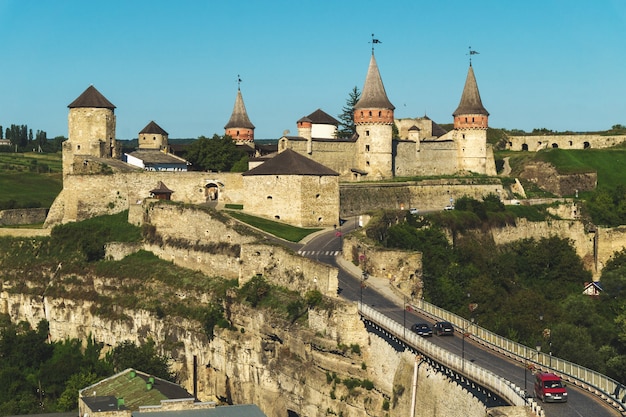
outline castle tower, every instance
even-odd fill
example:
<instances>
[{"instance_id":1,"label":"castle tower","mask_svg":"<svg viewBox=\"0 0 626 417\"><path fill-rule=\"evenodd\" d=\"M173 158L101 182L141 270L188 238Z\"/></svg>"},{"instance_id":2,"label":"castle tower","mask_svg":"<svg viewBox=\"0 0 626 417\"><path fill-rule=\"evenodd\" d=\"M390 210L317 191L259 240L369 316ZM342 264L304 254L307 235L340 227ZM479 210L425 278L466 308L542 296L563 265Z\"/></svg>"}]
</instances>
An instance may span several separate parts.
<instances>
[{"instance_id":1,"label":"castle tower","mask_svg":"<svg viewBox=\"0 0 626 417\"><path fill-rule=\"evenodd\" d=\"M65 174L73 172L73 165L75 157L118 158L118 152L115 136L116 120L114 112L115 106L108 100L93 86L89 86L82 94L69 105L68 126L68 139L63 145L63 166Z\"/></svg>"},{"instance_id":2,"label":"castle tower","mask_svg":"<svg viewBox=\"0 0 626 417\"><path fill-rule=\"evenodd\" d=\"M469 171L482 174L490 173L492 171L486 167L487 157L487 138L488 118L489 114L483 106L471 62L469 68L461 99L459 105L453 114L454 120L454 138L457 145L457 149L458 167L459 171Z\"/></svg>"},{"instance_id":3,"label":"castle tower","mask_svg":"<svg viewBox=\"0 0 626 417\"><path fill-rule=\"evenodd\" d=\"M237 95L234 108L229 121L224 128L225 130L225 134L231 137L236 144L250 143L254 142L254 132L255 126L251 123L246 110L240 89L238 86Z\"/></svg>"},{"instance_id":4,"label":"castle tower","mask_svg":"<svg viewBox=\"0 0 626 417\"><path fill-rule=\"evenodd\" d=\"M163 129L159 125L152 120L146 127L139 132L139 136L138 140L139 144L139 149L155 149L164 151L168 152L168 133Z\"/></svg>"},{"instance_id":5,"label":"castle tower","mask_svg":"<svg viewBox=\"0 0 626 417\"><path fill-rule=\"evenodd\" d=\"M394 121L394 107L388 98L379 72L373 50L364 86L359 100L354 106L354 120L358 136L357 147L357 160L358 168L370 174L374 179L389 178L393 177L392 136L392 128Z\"/></svg>"}]
</instances>

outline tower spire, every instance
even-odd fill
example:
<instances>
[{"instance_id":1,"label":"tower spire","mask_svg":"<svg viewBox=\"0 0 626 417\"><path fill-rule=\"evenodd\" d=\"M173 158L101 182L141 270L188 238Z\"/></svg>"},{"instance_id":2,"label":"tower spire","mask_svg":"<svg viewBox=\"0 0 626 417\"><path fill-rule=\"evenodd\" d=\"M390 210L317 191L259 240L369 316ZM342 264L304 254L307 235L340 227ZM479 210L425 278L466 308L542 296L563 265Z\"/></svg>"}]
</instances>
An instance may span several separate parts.
<instances>
[{"instance_id":1,"label":"tower spire","mask_svg":"<svg viewBox=\"0 0 626 417\"><path fill-rule=\"evenodd\" d=\"M453 115L455 128L465 127L482 128L487 128L488 118L489 114L482 103L473 68L470 63L466 80L461 99L459 104Z\"/></svg>"},{"instance_id":2,"label":"tower spire","mask_svg":"<svg viewBox=\"0 0 626 417\"><path fill-rule=\"evenodd\" d=\"M231 117L225 127L225 135L231 136L232 139L238 144L252 142L254 141L254 131L255 127L251 122L248 116L240 88L241 79L238 74L237 81L238 79L238 87L236 99Z\"/></svg>"}]
</instances>

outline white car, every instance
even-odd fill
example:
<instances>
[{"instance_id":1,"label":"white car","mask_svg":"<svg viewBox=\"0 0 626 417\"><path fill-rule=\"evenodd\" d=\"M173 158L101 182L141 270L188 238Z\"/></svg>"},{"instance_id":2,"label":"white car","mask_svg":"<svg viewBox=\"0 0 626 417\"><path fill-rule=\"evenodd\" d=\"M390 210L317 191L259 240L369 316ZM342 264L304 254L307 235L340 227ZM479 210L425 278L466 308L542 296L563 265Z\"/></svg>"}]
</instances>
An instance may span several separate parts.
<instances>
[{"instance_id":1,"label":"white car","mask_svg":"<svg viewBox=\"0 0 626 417\"><path fill-rule=\"evenodd\" d=\"M418 209L416 208L410 208L409 211L409 213L413 215L417 215L418 213Z\"/></svg>"},{"instance_id":2,"label":"white car","mask_svg":"<svg viewBox=\"0 0 626 417\"><path fill-rule=\"evenodd\" d=\"M449 206L445 206L444 209L445 210L447 211L454 210L454 206L452 205L447 205Z\"/></svg>"}]
</instances>

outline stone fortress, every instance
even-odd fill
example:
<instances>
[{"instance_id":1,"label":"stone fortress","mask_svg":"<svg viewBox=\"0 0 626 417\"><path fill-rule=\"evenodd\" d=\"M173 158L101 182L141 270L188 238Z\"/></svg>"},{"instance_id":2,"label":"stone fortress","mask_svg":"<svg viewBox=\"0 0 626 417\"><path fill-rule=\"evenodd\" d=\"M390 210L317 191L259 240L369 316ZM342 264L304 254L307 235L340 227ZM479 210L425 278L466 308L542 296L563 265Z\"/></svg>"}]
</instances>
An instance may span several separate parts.
<instances>
[{"instance_id":1,"label":"stone fortress","mask_svg":"<svg viewBox=\"0 0 626 417\"><path fill-rule=\"evenodd\" d=\"M139 150L122 155L115 134L116 121L115 106L92 85L69 105L68 139L63 146L64 188L51 209L46 222L48 226L58 223L81 220L94 215L119 212L154 196L159 189L168 190L167 199L193 204L210 203L215 205L242 204L244 212L305 227L327 227L338 223L340 212L340 183L391 179L395 177L426 175L459 175L474 173L492 176L496 174L492 148L485 140L489 114L482 104L471 61L460 103L454 114L454 130L447 132L426 117L398 120L394 118L394 107L387 96L373 51L361 96L354 109L356 133L351 139L336 138L337 120L319 110L297 121L299 136L284 136L279 140L278 153L251 162L249 171L243 174L225 173L187 172L187 162L168 153L168 133L152 120L139 134ZM233 111L224 131L239 145L254 145L254 126L248 116L239 87ZM468 195L479 198L488 193L502 191L497 181L485 188L480 186L465 190L463 185L454 185L442 192L437 188L434 206L440 208L455 196ZM395 139L392 132L394 123L399 127L400 137ZM414 203L409 198L398 205L406 208ZM420 204L423 208L429 203L422 192Z\"/></svg>"}]
</instances>

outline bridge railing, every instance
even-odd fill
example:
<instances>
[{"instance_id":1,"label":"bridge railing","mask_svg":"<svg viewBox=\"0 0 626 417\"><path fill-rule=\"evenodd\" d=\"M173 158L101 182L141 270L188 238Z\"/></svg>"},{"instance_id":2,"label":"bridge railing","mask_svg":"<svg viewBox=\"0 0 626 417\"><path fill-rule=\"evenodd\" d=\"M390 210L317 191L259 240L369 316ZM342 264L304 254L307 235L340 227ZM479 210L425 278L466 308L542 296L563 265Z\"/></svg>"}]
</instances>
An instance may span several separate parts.
<instances>
[{"instance_id":1,"label":"bridge railing","mask_svg":"<svg viewBox=\"0 0 626 417\"><path fill-rule=\"evenodd\" d=\"M537 403L527 398L524 390L504 378L489 371L444 349L408 330L401 324L388 317L369 306L359 302L359 310L363 317L398 339L404 341L415 348L426 356L485 388L504 399L507 403L517 406L531 406L536 415L543 415L543 412Z\"/></svg>"},{"instance_id":2,"label":"bridge railing","mask_svg":"<svg viewBox=\"0 0 626 417\"><path fill-rule=\"evenodd\" d=\"M417 310L434 319L449 321L463 333L467 333L469 338L492 349L521 362L538 370L547 370L557 373L565 380L582 388L600 397L622 413L626 413L624 405L626 398L626 388L616 381L600 373L556 357L552 355L507 339L479 326L471 321L422 300L416 302L409 307ZM623 397L620 400L620 392Z\"/></svg>"}]
</instances>

